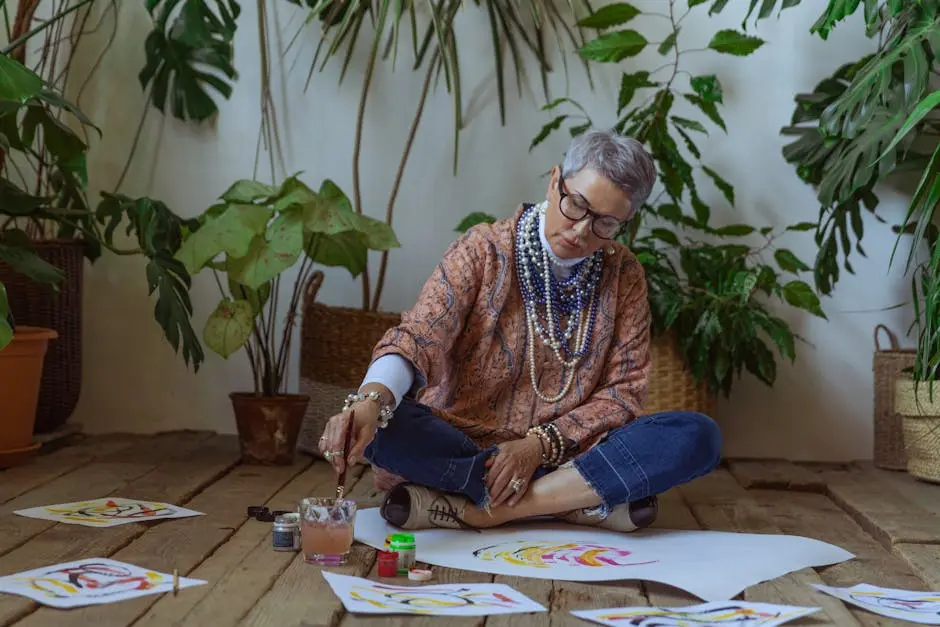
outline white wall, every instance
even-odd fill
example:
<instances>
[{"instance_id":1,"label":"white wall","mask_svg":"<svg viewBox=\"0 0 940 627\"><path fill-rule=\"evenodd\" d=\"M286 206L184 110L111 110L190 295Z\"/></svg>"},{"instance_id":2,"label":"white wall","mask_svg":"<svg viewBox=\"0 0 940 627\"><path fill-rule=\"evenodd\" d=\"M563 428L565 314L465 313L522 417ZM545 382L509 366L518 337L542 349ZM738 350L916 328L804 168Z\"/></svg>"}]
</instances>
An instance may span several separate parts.
<instances>
[{"instance_id":1,"label":"white wall","mask_svg":"<svg viewBox=\"0 0 940 627\"><path fill-rule=\"evenodd\" d=\"M778 382L772 390L749 377L737 383L731 401L721 403L717 417L723 427L728 455L828 459L865 458L871 455L873 325L882 321L902 333L910 323L908 310L876 311L905 299L908 281L884 270L893 237L888 228L867 219L865 245L870 259L853 259L858 276L843 278L834 298L823 304L831 319L825 323L784 309L784 314L813 346L800 345L796 365L780 364ZM461 19L463 42L478 32L481 53L462 55L465 94L481 91L485 95L462 139L458 177L451 176L452 128L450 96L440 88L430 99L399 196L394 226L404 247L393 252L382 309L397 310L408 307L454 234L451 228L467 211L482 210L507 216L519 202L543 198L546 182L539 176L560 159L567 137L561 132L530 154L527 145L548 118L531 98L518 102L513 91L507 127L500 127L485 15L471 5ZM84 388L75 417L90 432L184 428L235 430L227 393L251 386L247 360L241 353L226 361L209 352L203 369L195 376L169 348L153 319L141 262L109 256L86 273ZM707 53L689 55L687 70L717 73L726 91L728 136L716 132L702 145L707 157L736 186L738 211L727 220L777 224L814 219L818 210L812 193L781 158L779 128L789 121L793 93L810 88L840 63L857 58L870 47L856 19L838 29L827 43L807 34L816 12L809 3L764 22L754 31L770 43L746 59ZM150 112L140 150L122 191L131 195L150 194L188 217L202 210L236 178L251 177L259 118L259 70L255 2L243 2L235 61L242 76L214 127L197 129ZM351 64L345 84L337 86L339 63L316 75L307 94L302 89L316 40L310 30L302 46L291 51L282 63L284 83L275 90L289 171L305 170L309 185L331 177L351 194L351 164L355 115L363 70L362 55ZM141 39L149 23L141 2L122 7L117 40L80 104L104 128L104 139L95 148L91 162L93 186L111 189L122 167L144 103L136 76L143 63ZM368 112L362 161L363 195L368 214L381 218L423 77L402 64L393 76L387 63L378 67ZM575 64L570 90L602 124L612 123L619 71L594 65L599 89L590 94ZM701 7L683 23L683 47L703 47L717 28L739 27L743 14L729 8L724 16L708 19ZM359 305L361 286L342 271L329 271L320 299L329 304ZM217 302L217 292L209 275L195 279L196 330ZM273 13L288 40L304 14L284 2L272 2ZM883 191L882 212L896 219L904 198ZM801 257L811 261L814 250L810 235L787 242ZM622 67L651 68L662 62L653 49ZM663 22L649 17L636 23L654 41ZM637 0L638 7L656 10L663 0ZM557 96L565 92L562 72L553 79ZM718 193L709 193L714 208L721 207Z\"/></svg>"}]
</instances>

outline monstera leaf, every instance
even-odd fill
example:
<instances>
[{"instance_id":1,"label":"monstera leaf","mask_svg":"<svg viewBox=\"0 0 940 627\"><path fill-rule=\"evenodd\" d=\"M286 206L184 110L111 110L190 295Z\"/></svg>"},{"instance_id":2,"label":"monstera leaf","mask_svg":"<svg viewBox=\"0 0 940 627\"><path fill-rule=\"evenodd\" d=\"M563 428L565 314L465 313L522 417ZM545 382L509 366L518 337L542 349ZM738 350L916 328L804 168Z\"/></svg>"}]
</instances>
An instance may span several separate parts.
<instances>
[{"instance_id":1,"label":"monstera leaf","mask_svg":"<svg viewBox=\"0 0 940 627\"><path fill-rule=\"evenodd\" d=\"M219 111L209 91L213 90L227 99L232 94L232 82L238 78L233 63L234 50L233 46L240 6L233 0L147 0L147 8L154 20L154 28L145 41L146 64L139 74L139 80L144 89L150 88L150 99L157 109L165 113L168 108L177 119L203 121Z\"/></svg>"}]
</instances>

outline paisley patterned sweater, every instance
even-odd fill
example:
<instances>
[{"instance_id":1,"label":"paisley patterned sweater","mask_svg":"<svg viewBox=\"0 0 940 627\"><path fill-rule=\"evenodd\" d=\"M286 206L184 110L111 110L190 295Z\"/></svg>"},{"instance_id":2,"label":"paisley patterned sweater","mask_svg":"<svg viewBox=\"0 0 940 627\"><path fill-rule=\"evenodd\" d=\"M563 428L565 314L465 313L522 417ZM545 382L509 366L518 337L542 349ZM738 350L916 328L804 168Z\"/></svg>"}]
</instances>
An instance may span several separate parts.
<instances>
[{"instance_id":1,"label":"paisley patterned sweater","mask_svg":"<svg viewBox=\"0 0 940 627\"><path fill-rule=\"evenodd\" d=\"M650 314L644 270L630 250L616 243L608 247L605 257L593 339L579 365L569 392L557 403L545 403L534 392L529 371L528 338L525 310L515 271L514 254L516 225L525 207L519 207L511 218L474 227L452 243L422 289L414 307L402 314L401 324L388 330L373 351L373 360L394 353L408 360L415 369L414 397L483 447L524 436L529 427L552 420L568 443L568 454L585 451L610 430L642 414L650 368ZM535 374L542 394L551 397L559 392L568 374L550 347L535 337Z\"/></svg>"}]
</instances>

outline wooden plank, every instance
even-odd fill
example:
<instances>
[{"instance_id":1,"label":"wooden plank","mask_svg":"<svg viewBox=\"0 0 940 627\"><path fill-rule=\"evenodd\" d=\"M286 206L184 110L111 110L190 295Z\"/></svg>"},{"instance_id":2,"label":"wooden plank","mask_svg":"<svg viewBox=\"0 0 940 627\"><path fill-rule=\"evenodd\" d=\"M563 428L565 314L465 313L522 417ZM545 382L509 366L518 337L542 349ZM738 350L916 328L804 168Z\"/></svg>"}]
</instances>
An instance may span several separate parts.
<instances>
[{"instance_id":1,"label":"wooden plank","mask_svg":"<svg viewBox=\"0 0 940 627\"><path fill-rule=\"evenodd\" d=\"M782 489L821 492L825 491L825 482L814 473L788 460L776 459L764 459L758 460L744 459L728 460L728 469L741 486L746 489L758 488L769 489Z\"/></svg>"},{"instance_id":2,"label":"wooden plank","mask_svg":"<svg viewBox=\"0 0 940 627\"><path fill-rule=\"evenodd\" d=\"M38 488L13 499L0 507L0 555L7 553L54 526L55 522L19 516L11 513L18 509L107 496L119 496L148 498L140 494L135 495L128 492L131 482L140 481L161 464L184 458L206 441L207 434L196 435L185 433L154 437L114 452ZM4 571L0 561L0 575L18 571Z\"/></svg>"},{"instance_id":3,"label":"wooden plank","mask_svg":"<svg viewBox=\"0 0 940 627\"><path fill-rule=\"evenodd\" d=\"M892 544L902 542L926 544L940 543L940 516L933 514L879 480L878 475L871 469L857 468L822 471L819 475L826 481L829 497L852 516L860 526L889 548Z\"/></svg>"},{"instance_id":4,"label":"wooden plank","mask_svg":"<svg viewBox=\"0 0 940 627\"><path fill-rule=\"evenodd\" d=\"M56 524L17 549L0 558L0 573L8 574L87 557L108 557L145 532L161 535L162 531L199 520L205 522L206 516L189 519L128 524L107 528L92 528L78 525ZM235 464L240 457L234 436L217 436L195 450L187 450L186 446L180 446L181 459L172 460L158 466L157 470L128 485L129 497L176 503L184 502ZM43 608L27 598L3 594L0 598L0 625L7 625L25 615L38 610L20 624L48 624L63 625L86 610L61 611L49 608ZM134 605L135 600L93 608L108 615L107 624L114 624L113 619L123 611L127 604ZM144 566L153 567L154 555L145 555L129 561ZM170 545L161 550L175 553L179 547Z\"/></svg>"},{"instance_id":5,"label":"wooden plank","mask_svg":"<svg viewBox=\"0 0 940 627\"><path fill-rule=\"evenodd\" d=\"M134 625L138 627L209 625L220 627L237 624L296 557L296 553L274 551L271 546L271 524L248 519L234 535L187 576L208 581L207 585L192 588L177 597L166 595L155 603ZM326 463L315 463L293 479L269 499L255 499L251 504L264 504L272 509L295 509L301 499L312 494L326 494L335 483L335 474ZM312 461L306 458L301 463L306 466Z\"/></svg>"},{"instance_id":6,"label":"wooden plank","mask_svg":"<svg viewBox=\"0 0 940 627\"><path fill-rule=\"evenodd\" d=\"M254 627L293 625L332 627L336 626L344 611L342 604L320 573L320 568L306 563L298 553L273 585L238 624ZM329 569L331 572L361 577L367 576L375 561L375 549L355 542L346 565ZM376 494L372 486L371 477L365 476L349 491L349 497L365 507L369 506L368 498L375 498Z\"/></svg>"},{"instance_id":7,"label":"wooden plank","mask_svg":"<svg viewBox=\"0 0 940 627\"><path fill-rule=\"evenodd\" d=\"M132 445L140 439L124 436L98 436L86 439L74 445L65 447L46 455L40 455L27 464L11 468L0 474L0 504L5 503L25 493L84 466L101 457L106 457Z\"/></svg>"},{"instance_id":8,"label":"wooden plank","mask_svg":"<svg viewBox=\"0 0 940 627\"><path fill-rule=\"evenodd\" d=\"M866 472L867 476L876 477L888 490L895 490L903 496L925 510L935 515L940 515L940 485L920 480L905 472L893 471L874 468L870 462L857 464L859 468Z\"/></svg>"},{"instance_id":9,"label":"wooden plank","mask_svg":"<svg viewBox=\"0 0 940 627\"><path fill-rule=\"evenodd\" d=\"M940 591L940 545L922 545L903 543L893 545L893 552L901 558L924 582L924 590L935 592Z\"/></svg>"},{"instance_id":10,"label":"wooden plank","mask_svg":"<svg viewBox=\"0 0 940 627\"><path fill-rule=\"evenodd\" d=\"M554 591L549 624L553 627L563 626L568 627L584 626L584 620L571 614L570 611L577 610L631 606L647 606L648 602L639 581L605 582L575 582L556 580L554 584Z\"/></svg>"},{"instance_id":11,"label":"wooden plank","mask_svg":"<svg viewBox=\"0 0 940 627\"><path fill-rule=\"evenodd\" d=\"M114 559L169 573L178 568L180 575L186 575L229 538L247 520L246 505L264 503L297 474L303 471L305 463L288 466L239 466L230 473L207 487L186 503L187 507L204 512L202 516L164 522L150 529L110 556ZM104 624L117 627L131 624L161 599L159 595L150 595L105 606L94 606L72 610L64 614L52 608L41 608L17 625L24 627L32 627ZM179 596L185 596L190 590L186 590Z\"/></svg>"},{"instance_id":12,"label":"wooden plank","mask_svg":"<svg viewBox=\"0 0 940 627\"><path fill-rule=\"evenodd\" d=\"M751 533L781 533L780 529L727 470L718 469L679 488L700 524L709 530ZM743 592L745 600L770 603L820 607L822 611L803 619L807 624L825 624L826 617L833 624L850 626L859 624L841 601L815 591L810 584L823 582L813 569L807 568L750 587Z\"/></svg>"},{"instance_id":13,"label":"wooden plank","mask_svg":"<svg viewBox=\"0 0 940 627\"><path fill-rule=\"evenodd\" d=\"M826 584L834 586L851 586L861 582L876 583L881 586L915 590L922 589L923 583L900 558L890 553L861 528L852 518L825 496L819 494L762 490L752 490L750 495L780 528L784 533L815 538L840 547L854 554L856 558L826 567L818 574ZM849 609L861 625L871 626L908 625L906 621L891 619L848 605ZM876 580L871 579L876 572Z\"/></svg>"}]
</instances>

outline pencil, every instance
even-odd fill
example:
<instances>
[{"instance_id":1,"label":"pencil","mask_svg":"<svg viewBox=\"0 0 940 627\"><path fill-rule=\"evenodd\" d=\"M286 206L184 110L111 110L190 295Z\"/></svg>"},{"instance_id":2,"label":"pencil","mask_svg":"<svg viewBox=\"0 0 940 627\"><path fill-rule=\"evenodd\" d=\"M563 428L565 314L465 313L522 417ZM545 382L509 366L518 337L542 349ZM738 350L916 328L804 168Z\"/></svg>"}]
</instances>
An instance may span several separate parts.
<instances>
[{"instance_id":1,"label":"pencil","mask_svg":"<svg viewBox=\"0 0 940 627\"><path fill-rule=\"evenodd\" d=\"M179 589L179 578L178 569L174 569L173 574L173 596L177 596Z\"/></svg>"}]
</instances>

